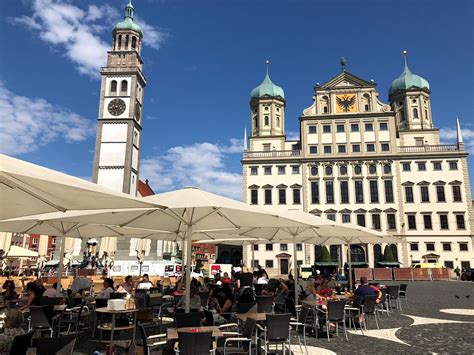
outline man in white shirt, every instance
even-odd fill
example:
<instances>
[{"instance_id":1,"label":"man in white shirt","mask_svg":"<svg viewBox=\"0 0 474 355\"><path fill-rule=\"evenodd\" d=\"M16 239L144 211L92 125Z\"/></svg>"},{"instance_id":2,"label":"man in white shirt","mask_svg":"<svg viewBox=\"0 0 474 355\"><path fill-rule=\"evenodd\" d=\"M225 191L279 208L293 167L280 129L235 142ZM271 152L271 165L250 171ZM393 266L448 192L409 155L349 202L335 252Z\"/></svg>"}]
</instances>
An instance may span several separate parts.
<instances>
[{"instance_id":1,"label":"man in white shirt","mask_svg":"<svg viewBox=\"0 0 474 355\"><path fill-rule=\"evenodd\" d=\"M107 278L105 280L104 278L103 287L104 287L102 291L98 293L97 297L95 298L104 299L109 299L111 294L115 291L113 287L114 285L113 279Z\"/></svg>"},{"instance_id":2,"label":"man in white shirt","mask_svg":"<svg viewBox=\"0 0 474 355\"><path fill-rule=\"evenodd\" d=\"M53 284L52 287L45 290L42 296L46 297L55 298L53 297L58 297L57 292L57 282Z\"/></svg>"},{"instance_id":3,"label":"man in white shirt","mask_svg":"<svg viewBox=\"0 0 474 355\"><path fill-rule=\"evenodd\" d=\"M147 290L153 287L153 285L149 279L149 278L148 274L144 274L142 279L137 286L137 289L147 289Z\"/></svg>"}]
</instances>

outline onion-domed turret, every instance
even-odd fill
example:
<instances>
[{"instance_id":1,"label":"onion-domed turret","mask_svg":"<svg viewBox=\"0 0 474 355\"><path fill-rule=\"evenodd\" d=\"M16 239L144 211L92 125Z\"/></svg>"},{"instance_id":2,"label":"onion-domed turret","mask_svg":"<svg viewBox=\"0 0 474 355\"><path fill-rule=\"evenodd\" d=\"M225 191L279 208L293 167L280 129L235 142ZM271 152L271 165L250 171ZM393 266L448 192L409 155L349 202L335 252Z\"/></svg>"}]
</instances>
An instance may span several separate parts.
<instances>
[{"instance_id":1,"label":"onion-domed turret","mask_svg":"<svg viewBox=\"0 0 474 355\"><path fill-rule=\"evenodd\" d=\"M131 30L136 32L141 36L139 37L143 37L143 33L139 25L137 24L133 21L134 13L134 8L130 0L129 2L125 8L125 13L124 20L120 22L117 23L114 28L113 31L114 32L118 30Z\"/></svg>"},{"instance_id":2,"label":"onion-domed turret","mask_svg":"<svg viewBox=\"0 0 474 355\"><path fill-rule=\"evenodd\" d=\"M406 91L412 89L423 89L430 90L429 82L427 80L420 76L412 73L409 68L407 64L406 55L406 51L404 51L405 62L404 69L402 73L399 78L398 78L393 81L389 91L389 96L401 91Z\"/></svg>"},{"instance_id":3,"label":"onion-domed turret","mask_svg":"<svg viewBox=\"0 0 474 355\"><path fill-rule=\"evenodd\" d=\"M251 100L261 98L267 97L280 98L285 101L285 97L283 89L272 82L269 76L268 67L269 61L267 61L267 71L264 79L262 83L251 91Z\"/></svg>"}]
</instances>

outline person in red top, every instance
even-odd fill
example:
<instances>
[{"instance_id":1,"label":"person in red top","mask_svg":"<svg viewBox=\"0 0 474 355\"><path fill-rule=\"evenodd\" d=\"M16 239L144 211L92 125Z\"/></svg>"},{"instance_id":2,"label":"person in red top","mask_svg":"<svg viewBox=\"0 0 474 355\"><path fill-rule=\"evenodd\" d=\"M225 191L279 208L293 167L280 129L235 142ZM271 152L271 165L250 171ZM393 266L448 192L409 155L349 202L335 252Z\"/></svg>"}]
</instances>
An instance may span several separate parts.
<instances>
[{"instance_id":1,"label":"person in red top","mask_svg":"<svg viewBox=\"0 0 474 355\"><path fill-rule=\"evenodd\" d=\"M221 281L223 284L228 283L228 284L232 283L232 281L227 272L224 272L224 275L222 279L221 280Z\"/></svg>"}]
</instances>

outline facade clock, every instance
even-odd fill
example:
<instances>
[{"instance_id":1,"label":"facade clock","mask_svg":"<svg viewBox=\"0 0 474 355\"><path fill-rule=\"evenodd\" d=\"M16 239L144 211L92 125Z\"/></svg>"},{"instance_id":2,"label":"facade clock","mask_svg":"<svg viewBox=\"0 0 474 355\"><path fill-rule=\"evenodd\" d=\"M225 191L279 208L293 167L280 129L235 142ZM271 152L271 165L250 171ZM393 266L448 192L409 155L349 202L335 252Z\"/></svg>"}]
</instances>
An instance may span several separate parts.
<instances>
[{"instance_id":1,"label":"facade clock","mask_svg":"<svg viewBox=\"0 0 474 355\"><path fill-rule=\"evenodd\" d=\"M114 116L118 116L124 113L126 108L126 103L121 99L113 99L108 105L108 110L110 114Z\"/></svg>"}]
</instances>

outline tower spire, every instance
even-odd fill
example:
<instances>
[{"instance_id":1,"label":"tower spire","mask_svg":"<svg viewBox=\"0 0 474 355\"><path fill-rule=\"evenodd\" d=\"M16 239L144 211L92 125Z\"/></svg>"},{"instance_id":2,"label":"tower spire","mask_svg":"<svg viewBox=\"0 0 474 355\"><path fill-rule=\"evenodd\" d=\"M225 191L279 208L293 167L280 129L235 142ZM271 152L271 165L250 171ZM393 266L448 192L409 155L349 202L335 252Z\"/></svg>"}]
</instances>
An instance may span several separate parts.
<instances>
[{"instance_id":1,"label":"tower spire","mask_svg":"<svg viewBox=\"0 0 474 355\"><path fill-rule=\"evenodd\" d=\"M269 77L269 70L270 60L267 59L265 62L266 64L266 76Z\"/></svg>"},{"instance_id":2,"label":"tower spire","mask_svg":"<svg viewBox=\"0 0 474 355\"><path fill-rule=\"evenodd\" d=\"M243 148L244 152L248 151L247 133L246 126L244 129L244 137Z\"/></svg>"},{"instance_id":3,"label":"tower spire","mask_svg":"<svg viewBox=\"0 0 474 355\"><path fill-rule=\"evenodd\" d=\"M459 144L463 144L462 130L461 129L459 118L457 116L456 120L457 130L457 143Z\"/></svg>"},{"instance_id":4,"label":"tower spire","mask_svg":"<svg viewBox=\"0 0 474 355\"><path fill-rule=\"evenodd\" d=\"M129 19L133 20L134 14L134 8L132 4L131 0L129 0L125 8L125 18L131 18Z\"/></svg>"}]
</instances>

